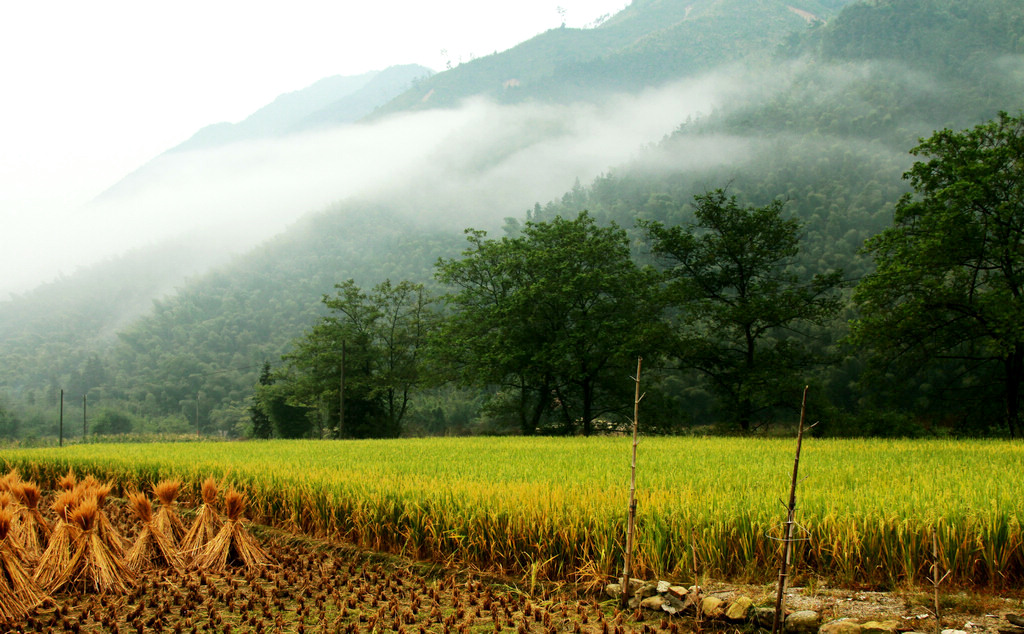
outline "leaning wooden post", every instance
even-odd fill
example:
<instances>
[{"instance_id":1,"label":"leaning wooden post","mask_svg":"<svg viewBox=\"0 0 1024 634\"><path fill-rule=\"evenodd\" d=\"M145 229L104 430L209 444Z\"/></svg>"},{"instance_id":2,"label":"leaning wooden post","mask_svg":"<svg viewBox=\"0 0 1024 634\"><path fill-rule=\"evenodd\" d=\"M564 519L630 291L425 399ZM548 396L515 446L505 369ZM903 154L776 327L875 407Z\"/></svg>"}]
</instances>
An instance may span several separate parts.
<instances>
[{"instance_id":1,"label":"leaning wooden post","mask_svg":"<svg viewBox=\"0 0 1024 634\"><path fill-rule=\"evenodd\" d=\"M796 489L798 481L798 472L805 418L807 394L809 386L805 386L803 394L799 424L796 450L789 499L787 507L787 520L785 524L784 555L780 567L777 597L773 622L772 633L776 634L782 631L784 599L789 564L791 563L794 521L796 504Z\"/></svg>"},{"instance_id":2,"label":"leaning wooden post","mask_svg":"<svg viewBox=\"0 0 1024 634\"><path fill-rule=\"evenodd\" d=\"M931 567L932 577L930 581L934 589L934 609L936 621L935 630L937 634L942 631L941 622L941 608L939 587L952 572L952 570L947 571L940 579L939 574L939 568L940 562L937 533L937 529L933 529L932 536L932 550L933 562Z\"/></svg>"},{"instance_id":3,"label":"leaning wooden post","mask_svg":"<svg viewBox=\"0 0 1024 634\"><path fill-rule=\"evenodd\" d=\"M638 357L635 381L635 388L632 455L626 543L623 574L621 588L620 605L623 609L628 606L632 558L636 509L635 491L636 487L636 461L638 441L638 415L639 403L642 397L640 390L640 377L642 357Z\"/></svg>"}]
</instances>

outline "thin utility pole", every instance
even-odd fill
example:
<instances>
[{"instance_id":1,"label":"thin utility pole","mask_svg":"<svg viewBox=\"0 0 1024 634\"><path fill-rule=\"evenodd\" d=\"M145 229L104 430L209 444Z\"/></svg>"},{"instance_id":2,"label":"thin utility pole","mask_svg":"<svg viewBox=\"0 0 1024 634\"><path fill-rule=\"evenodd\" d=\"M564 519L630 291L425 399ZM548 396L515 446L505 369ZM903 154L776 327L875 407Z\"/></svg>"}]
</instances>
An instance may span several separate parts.
<instances>
[{"instance_id":1,"label":"thin utility pole","mask_svg":"<svg viewBox=\"0 0 1024 634\"><path fill-rule=\"evenodd\" d=\"M346 342L344 339L342 342L339 387L339 410L338 437L345 437L345 376L346 354Z\"/></svg>"},{"instance_id":2,"label":"thin utility pole","mask_svg":"<svg viewBox=\"0 0 1024 634\"><path fill-rule=\"evenodd\" d=\"M782 632L784 597L789 566L791 562L795 511L796 507L796 490L798 482L798 471L804 427L806 409L807 393L810 386L805 386L803 394L798 432L796 452L794 463L789 499L787 507L787 517L784 542L784 555L780 568L777 597L773 622L772 634Z\"/></svg>"},{"instance_id":3,"label":"thin utility pole","mask_svg":"<svg viewBox=\"0 0 1024 634\"><path fill-rule=\"evenodd\" d=\"M87 396L83 394L82 400L83 412L83 440L87 437Z\"/></svg>"},{"instance_id":4,"label":"thin utility pole","mask_svg":"<svg viewBox=\"0 0 1024 634\"><path fill-rule=\"evenodd\" d=\"M199 412L200 394L201 393L197 392L196 400L195 415L197 435L197 439L201 437L199 423Z\"/></svg>"},{"instance_id":5,"label":"thin utility pole","mask_svg":"<svg viewBox=\"0 0 1024 634\"><path fill-rule=\"evenodd\" d=\"M62 447L63 445L63 428L64 406L64 391L62 388L60 391L60 403L59 426L59 446Z\"/></svg>"},{"instance_id":6,"label":"thin utility pole","mask_svg":"<svg viewBox=\"0 0 1024 634\"><path fill-rule=\"evenodd\" d=\"M631 575L632 553L634 542L634 534L636 510L636 464L638 440L638 417L639 403L642 397L640 390L640 378L642 357L638 357L635 384L632 455L627 529L623 576L621 585L620 606L624 608L628 606L630 581Z\"/></svg>"}]
</instances>

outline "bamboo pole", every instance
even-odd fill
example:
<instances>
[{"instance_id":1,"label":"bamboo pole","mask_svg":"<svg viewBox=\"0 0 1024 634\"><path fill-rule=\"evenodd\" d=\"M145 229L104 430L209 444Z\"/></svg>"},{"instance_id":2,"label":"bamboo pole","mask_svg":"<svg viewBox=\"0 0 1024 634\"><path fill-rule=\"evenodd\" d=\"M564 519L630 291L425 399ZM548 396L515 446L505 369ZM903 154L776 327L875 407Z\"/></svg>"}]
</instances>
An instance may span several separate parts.
<instances>
[{"instance_id":1,"label":"bamboo pole","mask_svg":"<svg viewBox=\"0 0 1024 634\"><path fill-rule=\"evenodd\" d=\"M787 519L785 524L784 555L780 567L777 596L773 621L772 634L781 632L784 619L783 611L784 607L784 597L789 566L791 562L795 511L796 507L796 489L798 481L798 473L806 410L807 395L809 386L804 387L798 431L796 452L794 462L789 499L787 507Z\"/></svg>"},{"instance_id":2,"label":"bamboo pole","mask_svg":"<svg viewBox=\"0 0 1024 634\"><path fill-rule=\"evenodd\" d=\"M634 406L632 455L626 543L623 574L621 587L620 606L625 609L628 605L632 558L634 539L636 504L635 492L636 488L636 464L638 440L638 419L639 403L642 397L640 390L640 378L642 357L638 357L635 381L635 391Z\"/></svg>"}]
</instances>

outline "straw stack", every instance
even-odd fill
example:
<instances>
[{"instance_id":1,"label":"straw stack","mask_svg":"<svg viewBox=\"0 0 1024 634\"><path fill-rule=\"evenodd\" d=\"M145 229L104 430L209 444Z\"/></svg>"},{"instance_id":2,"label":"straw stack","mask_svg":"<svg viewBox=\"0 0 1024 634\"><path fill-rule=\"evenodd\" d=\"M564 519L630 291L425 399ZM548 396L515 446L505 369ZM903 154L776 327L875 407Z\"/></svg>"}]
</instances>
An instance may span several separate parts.
<instances>
[{"instance_id":1,"label":"straw stack","mask_svg":"<svg viewBox=\"0 0 1024 634\"><path fill-rule=\"evenodd\" d=\"M18 540L24 550L27 563L31 566L35 566L43 551L51 533L51 528L38 509L41 493L39 488L34 482L20 482L11 489L21 504L18 512Z\"/></svg>"},{"instance_id":2,"label":"straw stack","mask_svg":"<svg viewBox=\"0 0 1024 634\"><path fill-rule=\"evenodd\" d=\"M155 515L155 524L157 529L165 535L175 544L181 543L187 531L176 509L176 501L181 485L180 480L164 480L153 486L153 493L161 503Z\"/></svg>"},{"instance_id":3,"label":"straw stack","mask_svg":"<svg viewBox=\"0 0 1024 634\"><path fill-rule=\"evenodd\" d=\"M20 482L20 473L15 469L13 469L0 478L0 492L12 492L14 486Z\"/></svg>"},{"instance_id":4,"label":"straw stack","mask_svg":"<svg viewBox=\"0 0 1024 634\"><path fill-rule=\"evenodd\" d=\"M50 509L55 512L57 519L53 527L48 544L37 562L34 579L41 587L51 588L61 573L69 567L72 551L72 544L78 536L79 528L70 520L71 512L78 503L78 494L73 490L64 490L58 494Z\"/></svg>"},{"instance_id":5,"label":"straw stack","mask_svg":"<svg viewBox=\"0 0 1024 634\"><path fill-rule=\"evenodd\" d=\"M134 575L125 565L122 559L112 553L107 543L102 537L100 531L100 506L95 497L87 495L71 513L71 520L78 526L79 532L73 541L74 552L66 569L59 574L52 586L54 592L66 587L101 593L124 593L134 584Z\"/></svg>"},{"instance_id":6,"label":"straw stack","mask_svg":"<svg viewBox=\"0 0 1024 634\"><path fill-rule=\"evenodd\" d=\"M201 506L197 515L188 531L180 543L180 550L187 559L193 559L201 554L206 545L217 535L222 526L222 522L215 508L217 496L217 484L213 478L209 477L203 482L201 490L204 502Z\"/></svg>"},{"instance_id":7,"label":"straw stack","mask_svg":"<svg viewBox=\"0 0 1024 634\"><path fill-rule=\"evenodd\" d=\"M73 472L69 467L68 473L57 481L57 487L65 491L71 491L75 489L77 485L77 481Z\"/></svg>"},{"instance_id":8,"label":"straw stack","mask_svg":"<svg viewBox=\"0 0 1024 634\"><path fill-rule=\"evenodd\" d=\"M170 538L158 528L154 520L151 501L142 492L129 495L130 501L133 508L143 523L143 527L133 545L126 555L125 563L129 570L137 572L147 569L160 568L171 568L179 572L184 572L184 563Z\"/></svg>"},{"instance_id":9,"label":"straw stack","mask_svg":"<svg viewBox=\"0 0 1024 634\"><path fill-rule=\"evenodd\" d=\"M97 533L114 555L122 560L126 553L128 542L112 524L104 509L105 502L113 487L108 483L101 483L91 476L87 476L77 487L82 499L92 498L96 501L97 509Z\"/></svg>"},{"instance_id":10,"label":"straw stack","mask_svg":"<svg viewBox=\"0 0 1024 634\"><path fill-rule=\"evenodd\" d=\"M273 562L269 555L243 526L241 520L245 505L244 497L232 488L225 497L225 506L227 521L194 561L195 565L200 569L216 573L224 572L229 565L243 567L250 570L269 565Z\"/></svg>"},{"instance_id":11,"label":"straw stack","mask_svg":"<svg viewBox=\"0 0 1024 634\"><path fill-rule=\"evenodd\" d=\"M0 509L0 623L5 624L14 622L23 618L41 603L49 599L45 592L36 584L23 567L21 561L20 548L13 539L12 513L10 509Z\"/></svg>"},{"instance_id":12,"label":"straw stack","mask_svg":"<svg viewBox=\"0 0 1024 634\"><path fill-rule=\"evenodd\" d=\"M8 512L11 515L10 524L11 539L18 544L18 553L24 563L25 553L20 546L19 531L19 506L16 502L9 488L0 488L0 509ZM5 482L4 487L10 487L9 482Z\"/></svg>"}]
</instances>

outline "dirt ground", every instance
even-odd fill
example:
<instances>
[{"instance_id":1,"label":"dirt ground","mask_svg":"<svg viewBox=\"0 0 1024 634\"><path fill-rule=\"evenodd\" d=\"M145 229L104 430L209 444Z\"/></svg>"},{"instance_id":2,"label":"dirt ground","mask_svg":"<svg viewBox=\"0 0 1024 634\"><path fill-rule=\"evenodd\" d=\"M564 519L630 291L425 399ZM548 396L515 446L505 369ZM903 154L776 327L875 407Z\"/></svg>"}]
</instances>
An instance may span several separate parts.
<instances>
[{"instance_id":1,"label":"dirt ground","mask_svg":"<svg viewBox=\"0 0 1024 634\"><path fill-rule=\"evenodd\" d=\"M237 570L225 575L155 571L143 575L134 589L124 596L98 596L87 592L59 593L52 604L41 607L23 623L7 624L7 632L335 632L348 634L391 631L406 634L420 632L465 633L500 632L589 632L607 634L708 631L756 631L755 627L696 622L693 618L631 610L619 611L612 600L565 585L526 587L521 582L476 571L458 570L304 538L261 527L253 527L253 532L274 557L277 565L253 572ZM934 632L933 595L926 590L906 590L883 593L835 589L819 584L791 588L786 597L786 611L812 609L822 613L824 622L843 617L881 620L898 618L904 631ZM973 632L1019 631L1005 620L1005 614L1024 612L1020 596L997 597L978 593L952 592L941 595L943 627ZM763 606L775 605L774 585L735 585L704 582L704 592L725 599L744 594ZM111 502L111 514L119 526L132 522L121 501Z\"/></svg>"}]
</instances>

